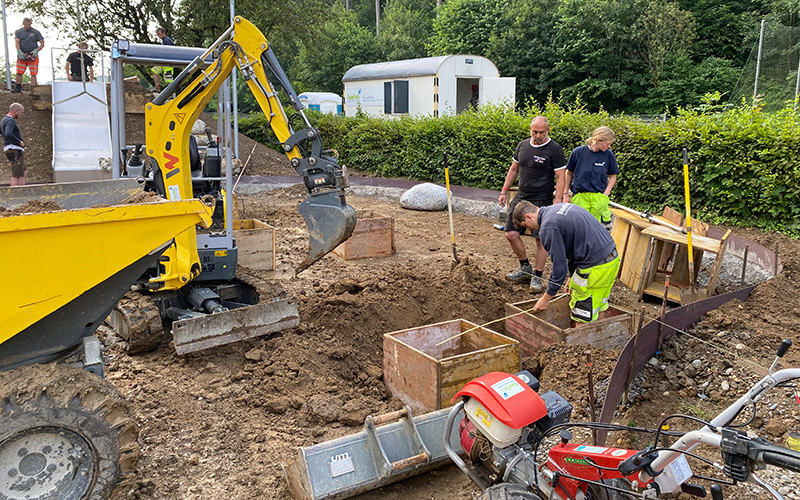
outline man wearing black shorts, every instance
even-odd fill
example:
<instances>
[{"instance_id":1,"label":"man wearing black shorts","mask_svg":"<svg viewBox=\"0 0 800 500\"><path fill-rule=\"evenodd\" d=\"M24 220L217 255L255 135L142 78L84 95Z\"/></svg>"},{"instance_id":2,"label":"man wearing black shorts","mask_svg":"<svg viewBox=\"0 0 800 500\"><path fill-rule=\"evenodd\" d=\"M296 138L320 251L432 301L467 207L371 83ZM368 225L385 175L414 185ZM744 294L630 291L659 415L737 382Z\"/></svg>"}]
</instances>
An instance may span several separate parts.
<instances>
[{"instance_id":1,"label":"man wearing black shorts","mask_svg":"<svg viewBox=\"0 0 800 500\"><path fill-rule=\"evenodd\" d=\"M17 121L24 113L24 107L19 103L12 103L8 113L0 121L0 130L2 134L4 142L4 150L7 158L11 164L12 173L11 180L11 186L21 186L26 184L26 178L27 170L24 165L23 154L25 144L23 140L18 126Z\"/></svg>"},{"instance_id":2,"label":"man wearing black shorts","mask_svg":"<svg viewBox=\"0 0 800 500\"><path fill-rule=\"evenodd\" d=\"M566 160L562 147L549 138L549 125L545 116L536 116L530 124L531 138L521 141L517 147L498 200L501 207L506 205L506 194L519 176L519 191L507 210L507 219L505 225L505 235L520 263L520 267L508 274L507 279L514 281L522 281L530 279L530 289L537 293L543 290L541 277L547 260L547 253L538 237L538 231L531 229L531 234L535 239L537 248L535 260L535 270L527 258L526 247L520 236L527 229L515 227L512 215L517 202L524 200L528 201L539 207L553 205L555 189L555 203L561 203L564 189Z\"/></svg>"}]
</instances>

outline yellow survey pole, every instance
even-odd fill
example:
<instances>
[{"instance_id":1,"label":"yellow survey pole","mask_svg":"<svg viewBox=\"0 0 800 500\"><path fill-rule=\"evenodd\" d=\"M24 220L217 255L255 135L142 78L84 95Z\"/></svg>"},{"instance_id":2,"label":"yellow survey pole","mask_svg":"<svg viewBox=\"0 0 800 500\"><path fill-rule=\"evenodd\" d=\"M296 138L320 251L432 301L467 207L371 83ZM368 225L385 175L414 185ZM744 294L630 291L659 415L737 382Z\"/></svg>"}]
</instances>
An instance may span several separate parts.
<instances>
[{"instance_id":1,"label":"yellow survey pole","mask_svg":"<svg viewBox=\"0 0 800 500\"><path fill-rule=\"evenodd\" d=\"M684 184L685 193L686 213L687 240L688 244L688 259L689 281L690 288L694 286L694 267L692 243L691 216L690 205L689 171L688 164L688 150L685 146L683 149L683 162Z\"/></svg>"}]
</instances>

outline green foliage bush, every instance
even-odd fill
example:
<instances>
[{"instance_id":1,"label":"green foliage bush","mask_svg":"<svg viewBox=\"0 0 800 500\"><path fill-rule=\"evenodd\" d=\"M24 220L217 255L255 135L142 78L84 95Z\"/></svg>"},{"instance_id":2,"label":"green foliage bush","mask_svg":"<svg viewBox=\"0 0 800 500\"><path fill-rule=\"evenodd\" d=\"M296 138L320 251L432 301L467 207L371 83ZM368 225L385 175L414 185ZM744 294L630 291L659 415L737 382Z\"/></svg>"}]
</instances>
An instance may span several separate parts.
<instances>
[{"instance_id":1,"label":"green foliage bush","mask_svg":"<svg viewBox=\"0 0 800 500\"><path fill-rule=\"evenodd\" d=\"M720 112L704 110L682 110L665 121L649 123L632 116L612 116L605 112L591 113L579 102L564 106L549 101L542 110L531 104L521 113L505 107L488 107L454 116L387 119L361 116L353 118L316 114L311 119L322 135L324 147L338 149L341 164L381 176L401 177L444 183L442 154L447 152L451 180L453 184L499 190L510 164L513 152L519 141L529 136L529 123L536 114L544 114L550 122L552 138L561 144L567 155L584 141L598 125L609 125L618 135L612 148L620 162L621 173L611 199L630 207L659 213L666 204L682 212L685 206L682 158L683 146L689 149L692 212L697 218L710 222L727 222L780 230L800 236L800 113L791 109L769 114L749 107ZM267 123L263 120L260 138Z\"/></svg>"}]
</instances>

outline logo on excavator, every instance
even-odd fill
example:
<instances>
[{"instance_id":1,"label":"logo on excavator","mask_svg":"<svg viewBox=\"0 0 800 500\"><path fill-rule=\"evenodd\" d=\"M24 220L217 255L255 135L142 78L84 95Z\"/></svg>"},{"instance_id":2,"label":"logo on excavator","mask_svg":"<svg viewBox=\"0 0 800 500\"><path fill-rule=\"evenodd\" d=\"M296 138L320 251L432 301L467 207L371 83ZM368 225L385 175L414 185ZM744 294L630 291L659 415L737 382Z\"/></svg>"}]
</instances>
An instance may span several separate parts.
<instances>
[{"instance_id":1,"label":"logo on excavator","mask_svg":"<svg viewBox=\"0 0 800 500\"><path fill-rule=\"evenodd\" d=\"M164 163L164 168L168 170L172 170L176 165L177 164L179 159L176 157L165 152L163 155L166 160L167 160L165 164Z\"/></svg>"}]
</instances>

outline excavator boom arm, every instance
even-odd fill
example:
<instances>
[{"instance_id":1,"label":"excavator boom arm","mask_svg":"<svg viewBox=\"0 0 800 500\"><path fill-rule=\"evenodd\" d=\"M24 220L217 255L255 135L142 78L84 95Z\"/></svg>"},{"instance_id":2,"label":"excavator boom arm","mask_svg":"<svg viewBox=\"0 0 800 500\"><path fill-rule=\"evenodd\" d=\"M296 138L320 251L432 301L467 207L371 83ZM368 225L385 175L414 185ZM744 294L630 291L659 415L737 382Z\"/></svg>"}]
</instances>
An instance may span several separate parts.
<instances>
[{"instance_id":1,"label":"excavator boom arm","mask_svg":"<svg viewBox=\"0 0 800 500\"><path fill-rule=\"evenodd\" d=\"M187 199L193 197L190 157L190 135L192 126L202 111L233 71L238 68L259 105L269 121L269 125L295 169L303 179L307 192L307 200L298 208L309 229L311 251L297 271L305 269L349 237L355 226L355 212L345 201L346 176L334 157L325 154L318 131L312 127L303 113L298 98L264 36L258 28L242 17L236 17L230 29L190 65L151 103L146 106L146 136L148 140L148 154L157 162L155 176L162 184L163 192L169 200ZM176 245L184 250L176 255L175 262L169 261L158 280L162 289L178 289L199 273L195 235L187 233L185 238L176 241ZM306 128L299 131L294 130L267 75L267 70L286 91L293 106L303 119ZM214 54L214 63L201 70L202 62L209 52ZM200 73L172 99L167 101L199 68Z\"/></svg>"}]
</instances>

